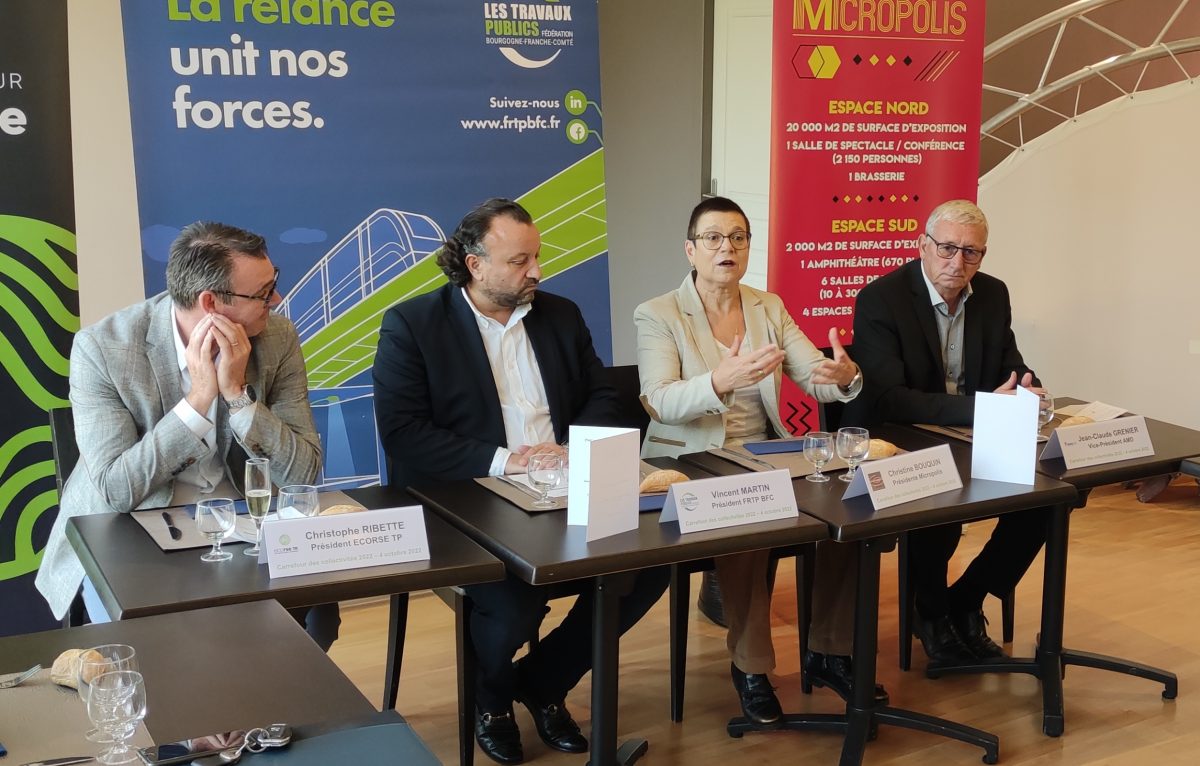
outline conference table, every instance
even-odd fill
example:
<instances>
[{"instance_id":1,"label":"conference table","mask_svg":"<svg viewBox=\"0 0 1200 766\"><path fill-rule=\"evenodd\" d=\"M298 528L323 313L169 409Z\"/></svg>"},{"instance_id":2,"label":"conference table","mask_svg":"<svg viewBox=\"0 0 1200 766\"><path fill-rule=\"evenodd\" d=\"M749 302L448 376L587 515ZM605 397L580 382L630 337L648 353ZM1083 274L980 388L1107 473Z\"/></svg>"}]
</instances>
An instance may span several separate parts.
<instances>
[{"instance_id":1,"label":"conference table","mask_svg":"<svg viewBox=\"0 0 1200 766\"><path fill-rule=\"evenodd\" d=\"M970 478L970 446L950 443L963 487L876 511L866 494L843 501L847 485L836 479L821 484L799 479L792 482L799 510L826 523L832 541L858 546L859 556L855 625L853 694L844 714L788 714L782 728L841 732L845 737L840 762L843 766L860 764L877 724L894 725L956 739L983 748L985 763L995 763L1000 755L998 738L988 732L916 712L876 704L874 698L876 663L880 554L894 548L898 534L941 524L971 521L1039 507L1049 507L1052 514L1065 517L1076 498L1075 488L1046 476L1036 476L1032 486ZM931 434L898 425L872 429L872 436L885 439L910 452L945 443ZM1043 677L1053 672L1059 684L1043 684L1044 711L1061 710L1061 685L1056 658L1044 652L1027 671ZM716 474L743 473L746 468L706 452L684 455L681 459ZM1043 601L1042 632L1045 637L1062 634L1062 602ZM734 737L756 729L742 718L732 720L727 730ZM1047 566L1047 592L1064 592L1049 579L1060 570Z\"/></svg>"},{"instance_id":2,"label":"conference table","mask_svg":"<svg viewBox=\"0 0 1200 766\"><path fill-rule=\"evenodd\" d=\"M234 547L232 560L214 564L200 561L200 549L163 551L129 514L100 514L69 519L66 534L110 616L117 620L267 599L291 608L384 595L390 596L389 640L383 708L395 707L407 619L408 592L504 579L504 568L500 561L434 514L424 514L431 556L429 560L270 579L267 568ZM383 487L346 490L346 494L369 509L416 504L412 496Z\"/></svg>"},{"instance_id":3,"label":"conference table","mask_svg":"<svg viewBox=\"0 0 1200 766\"><path fill-rule=\"evenodd\" d=\"M0 638L0 674L18 671L38 662L48 669L57 655L67 648L83 648L108 643L127 643L135 648L147 695L146 729L155 743L165 743L209 734L285 722L292 725L296 741L339 729L386 723L404 724L403 739L410 764L433 764L437 760L395 711L378 712L277 602L265 600L225 606ZM12 732L4 732L11 751L5 760L14 764L32 760L13 748Z\"/></svg>"},{"instance_id":4,"label":"conference table","mask_svg":"<svg viewBox=\"0 0 1200 766\"><path fill-rule=\"evenodd\" d=\"M628 590L637 570L723 555L815 542L828 537L826 524L802 514L795 518L682 534L676 521L659 523L660 511L642 512L637 529L587 543L584 526L567 526L565 512L527 513L473 480L415 486L409 489L433 510L501 560L511 573L534 586L591 578L594 595L593 647L590 765L632 764L647 750L645 740L633 740L617 747L617 716L619 639L617 627L617 599ZM708 478L708 473L665 457L648 461L659 467L675 468L694 478Z\"/></svg>"}]
</instances>

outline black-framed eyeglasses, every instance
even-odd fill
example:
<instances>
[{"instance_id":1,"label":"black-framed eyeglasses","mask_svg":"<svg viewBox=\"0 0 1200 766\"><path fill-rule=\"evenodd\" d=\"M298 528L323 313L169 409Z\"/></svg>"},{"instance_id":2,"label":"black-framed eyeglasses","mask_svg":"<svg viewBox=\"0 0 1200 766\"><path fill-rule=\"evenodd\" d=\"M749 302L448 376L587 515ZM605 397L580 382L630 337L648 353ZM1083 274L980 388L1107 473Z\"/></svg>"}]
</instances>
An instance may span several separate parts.
<instances>
[{"instance_id":1,"label":"black-framed eyeglasses","mask_svg":"<svg viewBox=\"0 0 1200 766\"><path fill-rule=\"evenodd\" d=\"M277 288L280 269L275 267L272 281L265 290L256 295L249 295L237 293L230 291L213 291L218 294L223 295L251 300L261 301L265 307L269 307L274 297Z\"/></svg>"},{"instance_id":2,"label":"black-framed eyeglasses","mask_svg":"<svg viewBox=\"0 0 1200 766\"><path fill-rule=\"evenodd\" d=\"M713 231L707 231L690 238L694 242L702 242L707 250L719 250L725 238L729 240L731 247L736 250L742 250L749 246L751 236L748 232L736 231L728 235Z\"/></svg>"},{"instance_id":3,"label":"black-framed eyeglasses","mask_svg":"<svg viewBox=\"0 0 1200 766\"><path fill-rule=\"evenodd\" d=\"M978 249L970 247L959 246L955 244L947 242L939 242L926 231L925 235L935 246L935 251L939 257L948 260L953 258L957 253L961 252L965 263L974 265L980 263L982 259L986 254L987 248Z\"/></svg>"}]
</instances>

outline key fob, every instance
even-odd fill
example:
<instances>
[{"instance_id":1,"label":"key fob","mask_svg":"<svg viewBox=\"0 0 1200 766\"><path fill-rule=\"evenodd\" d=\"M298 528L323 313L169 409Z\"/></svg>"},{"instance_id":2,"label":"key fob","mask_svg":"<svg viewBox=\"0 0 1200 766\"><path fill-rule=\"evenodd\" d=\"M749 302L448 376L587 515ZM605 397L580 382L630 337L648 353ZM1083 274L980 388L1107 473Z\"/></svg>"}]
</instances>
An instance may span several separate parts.
<instances>
[{"instance_id":1,"label":"key fob","mask_svg":"<svg viewBox=\"0 0 1200 766\"><path fill-rule=\"evenodd\" d=\"M257 738L258 745L265 747L282 747L290 743L292 735L292 730L289 725L282 723L276 723L263 728Z\"/></svg>"}]
</instances>

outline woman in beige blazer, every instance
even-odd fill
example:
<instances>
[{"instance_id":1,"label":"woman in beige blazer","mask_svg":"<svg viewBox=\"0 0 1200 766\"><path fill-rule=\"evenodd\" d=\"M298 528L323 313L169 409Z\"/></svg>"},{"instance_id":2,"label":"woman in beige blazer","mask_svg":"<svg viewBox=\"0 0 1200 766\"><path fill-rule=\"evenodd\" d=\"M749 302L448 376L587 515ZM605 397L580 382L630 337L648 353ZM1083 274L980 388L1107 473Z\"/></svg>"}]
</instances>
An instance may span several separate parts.
<instances>
[{"instance_id":1,"label":"woman in beige blazer","mask_svg":"<svg viewBox=\"0 0 1200 766\"><path fill-rule=\"evenodd\" d=\"M784 374L819 401L851 401L861 389L861 373L830 330L834 359L827 359L800 331L778 296L741 285L749 258L750 224L742 209L730 199L719 197L703 200L692 212L684 249L692 269L678 289L641 304L635 312L642 403L652 418L642 456L671 456L777 437L788 433L778 415L780 387ZM765 727L778 722L783 715L767 674L775 665L770 631L769 550L716 558L728 633L732 677L745 717ZM813 617L805 668L814 685L829 687L847 699L850 692L855 563L850 546L818 544Z\"/></svg>"}]
</instances>

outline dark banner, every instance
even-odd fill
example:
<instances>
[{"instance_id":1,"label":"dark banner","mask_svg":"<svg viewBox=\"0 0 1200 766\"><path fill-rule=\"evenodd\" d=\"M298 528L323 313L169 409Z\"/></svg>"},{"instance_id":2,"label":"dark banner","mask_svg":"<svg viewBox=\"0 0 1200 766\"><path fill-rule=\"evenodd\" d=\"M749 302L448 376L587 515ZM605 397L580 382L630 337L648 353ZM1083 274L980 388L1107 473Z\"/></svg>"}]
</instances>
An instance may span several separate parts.
<instances>
[{"instance_id":1,"label":"dark banner","mask_svg":"<svg viewBox=\"0 0 1200 766\"><path fill-rule=\"evenodd\" d=\"M0 331L0 396L5 412L0 421L0 636L51 628L56 624L32 583L58 506L47 410L67 405L69 350L79 319L68 78L66 0L5 0L0 7Z\"/></svg>"}]
</instances>

